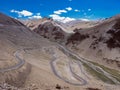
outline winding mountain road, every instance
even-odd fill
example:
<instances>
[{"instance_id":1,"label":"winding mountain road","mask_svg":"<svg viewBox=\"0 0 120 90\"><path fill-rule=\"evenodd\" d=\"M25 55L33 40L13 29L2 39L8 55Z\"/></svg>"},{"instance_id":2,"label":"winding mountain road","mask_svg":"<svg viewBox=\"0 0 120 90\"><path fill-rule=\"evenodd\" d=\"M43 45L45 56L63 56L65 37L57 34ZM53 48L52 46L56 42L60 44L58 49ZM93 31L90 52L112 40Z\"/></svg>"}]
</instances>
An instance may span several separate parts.
<instances>
[{"instance_id":1,"label":"winding mountain road","mask_svg":"<svg viewBox=\"0 0 120 90\"><path fill-rule=\"evenodd\" d=\"M0 73L8 72L9 71L18 69L24 65L25 61L26 60L24 60L19 57L19 52L22 50L17 50L14 54L14 56L17 58L15 59L19 62L17 64L3 69L0 69Z\"/></svg>"},{"instance_id":2,"label":"winding mountain road","mask_svg":"<svg viewBox=\"0 0 120 90\"><path fill-rule=\"evenodd\" d=\"M79 84L77 85L86 85L87 83L87 81L75 73L71 66L71 60L69 63L70 70L74 78L75 78L81 82L83 83ZM82 72L81 68L80 69Z\"/></svg>"},{"instance_id":3,"label":"winding mountain road","mask_svg":"<svg viewBox=\"0 0 120 90\"><path fill-rule=\"evenodd\" d=\"M53 59L50 63L53 73L59 78L64 81L70 84L78 86L82 86L87 84L88 83L87 80L86 80L82 77L81 77L75 73L71 66L72 62L71 64L71 60L69 60L68 67L69 65L68 69L69 67L70 72L72 75L78 82L72 82L64 78L60 75L56 69L57 66L56 65L57 60L58 62L57 57L56 58L54 54ZM59 44L60 49L63 49L65 54L65 51L67 55L71 55L72 53L68 50L62 46L60 45ZM83 71L81 67L82 67L81 64L78 64L79 67L82 74L85 74L83 75L87 76Z\"/></svg>"},{"instance_id":4,"label":"winding mountain road","mask_svg":"<svg viewBox=\"0 0 120 90\"><path fill-rule=\"evenodd\" d=\"M60 79L66 82L67 83L74 85L78 85L76 86L82 85L80 84L71 82L68 80L64 78L60 75L59 74L57 70L56 69L56 59L55 59L50 62L50 63L53 73Z\"/></svg>"},{"instance_id":5,"label":"winding mountain road","mask_svg":"<svg viewBox=\"0 0 120 90\"><path fill-rule=\"evenodd\" d=\"M119 80L118 82L113 76L112 78L112 75L107 72L100 67L101 66L94 65L94 64L89 62L83 58L78 56L78 55L72 52L63 46L59 44L60 45L58 45L61 51L64 51L62 52L68 56L68 57L72 56L72 57L76 58L78 66L79 66L80 70L80 71L84 77L81 76L75 73L71 66L71 60L69 60L69 67L68 67L70 70L70 72L74 78L80 82L81 83L75 83L71 82L68 80L67 80L61 76L55 68L57 67L56 64L57 60L55 59L50 62L51 66L52 69L54 74L61 79L66 82L70 84L80 86L88 84L87 80L89 79L89 78L83 70L82 67L83 69L83 65L80 63L85 63L90 67L97 72L102 74L107 77L115 83L118 84L120 84Z\"/></svg>"},{"instance_id":6,"label":"winding mountain road","mask_svg":"<svg viewBox=\"0 0 120 90\"><path fill-rule=\"evenodd\" d=\"M63 46L62 45L58 45L59 47L63 52L64 53L69 57L70 56L75 57L77 60L76 59L77 63L77 64L80 70L80 72L83 76L83 77L77 74L76 73L73 68L72 65L71 60L69 60L68 65L69 70L73 78L74 78L78 81L76 82L72 81L65 78L60 75L56 68L57 67L56 63L57 63L59 59L56 58L59 58L55 56L57 55L53 55L53 60L50 62L51 68L54 74L59 78L67 83L78 86L82 86L88 84L88 82L87 82L89 78L85 72L84 73L82 62L86 63L87 65L91 67L91 68L97 72L101 73L110 79L114 82L118 84L120 84L120 82L116 80L116 79L111 76L111 74L110 74L102 69L102 68L91 63L78 56L78 55L72 52ZM24 65L25 64L25 60L21 58L20 57L19 53L23 50L18 50L14 53L14 55L18 63L15 65L2 69L0 69L0 73L8 72L9 71L18 69ZM25 50L23 48L24 52Z\"/></svg>"}]
</instances>

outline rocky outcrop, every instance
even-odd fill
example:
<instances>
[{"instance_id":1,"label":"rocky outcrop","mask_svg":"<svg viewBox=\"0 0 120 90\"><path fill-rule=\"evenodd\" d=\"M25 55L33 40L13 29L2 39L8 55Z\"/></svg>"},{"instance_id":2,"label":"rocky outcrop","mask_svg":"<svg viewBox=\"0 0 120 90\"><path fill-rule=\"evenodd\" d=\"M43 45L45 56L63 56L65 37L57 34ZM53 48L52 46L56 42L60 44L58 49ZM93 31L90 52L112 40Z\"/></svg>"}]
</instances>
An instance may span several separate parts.
<instances>
[{"instance_id":1,"label":"rocky outcrop","mask_svg":"<svg viewBox=\"0 0 120 90\"><path fill-rule=\"evenodd\" d=\"M90 28L84 29L79 29L73 30L76 32L72 34L68 37L66 45L67 45L67 47L73 50L79 54L86 57L87 58L91 60L93 60L97 62L97 63L101 62L101 64L106 64L111 67L119 68L119 63L118 63L120 60L119 56L120 52L120 15L117 15L117 16L107 19L102 22L98 25ZM109 60L115 61L111 63L106 62L108 61L103 60L103 57L104 58L109 58ZM117 63L113 63L115 62L117 61ZM103 61L105 62L103 63L102 61Z\"/></svg>"},{"instance_id":2,"label":"rocky outcrop","mask_svg":"<svg viewBox=\"0 0 120 90\"><path fill-rule=\"evenodd\" d=\"M34 28L34 32L38 33L39 35L43 36L43 37L53 41L60 42L62 42L65 38L66 33L58 26L56 25L52 22L44 22L46 23L40 24L35 30Z\"/></svg>"},{"instance_id":3,"label":"rocky outcrop","mask_svg":"<svg viewBox=\"0 0 120 90\"><path fill-rule=\"evenodd\" d=\"M106 42L108 47L111 48L116 48L116 47L120 48L120 20L119 18L115 24L112 29L110 29L107 33L111 35L111 36Z\"/></svg>"},{"instance_id":4,"label":"rocky outcrop","mask_svg":"<svg viewBox=\"0 0 120 90\"><path fill-rule=\"evenodd\" d=\"M40 19L36 19L24 20L18 20L21 22L30 29L33 30L36 28L41 24L46 21L53 21L51 18L47 18L45 17Z\"/></svg>"},{"instance_id":5,"label":"rocky outcrop","mask_svg":"<svg viewBox=\"0 0 120 90\"><path fill-rule=\"evenodd\" d=\"M17 50L22 49L22 50L26 47L31 47L31 48L43 46L42 44L47 41L45 40L34 32L32 31L20 22L17 20L0 13L0 60L1 64L0 62L0 70L8 68L10 70L3 72L1 72L0 75L0 83L2 83L4 82L16 87L20 87L24 86L24 84L26 80L26 79L30 73L31 71L31 65L25 62L25 64L24 64L18 68L17 68L14 70L8 67L16 66L15 65L20 62L18 61L17 61L14 55L14 54ZM24 59L23 58L24 53L20 52L21 57L20 58ZM2 58L2 62L1 62L1 60ZM5 61L5 64L2 64L4 63Z\"/></svg>"},{"instance_id":6,"label":"rocky outcrop","mask_svg":"<svg viewBox=\"0 0 120 90\"><path fill-rule=\"evenodd\" d=\"M67 40L67 41L66 45L70 44L70 43L74 45L77 44L78 44L84 40L85 39L90 37L86 34L87 35L82 35L81 33L77 32L76 32L70 36Z\"/></svg>"}]
</instances>

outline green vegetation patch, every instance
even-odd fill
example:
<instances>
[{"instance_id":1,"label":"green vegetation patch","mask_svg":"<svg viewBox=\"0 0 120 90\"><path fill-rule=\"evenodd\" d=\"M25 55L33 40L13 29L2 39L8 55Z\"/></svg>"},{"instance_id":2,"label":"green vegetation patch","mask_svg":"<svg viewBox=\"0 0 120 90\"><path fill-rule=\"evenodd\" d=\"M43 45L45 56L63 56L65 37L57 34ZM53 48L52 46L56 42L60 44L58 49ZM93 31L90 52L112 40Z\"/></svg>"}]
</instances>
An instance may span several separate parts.
<instances>
[{"instance_id":1,"label":"green vegetation patch","mask_svg":"<svg viewBox=\"0 0 120 90\"><path fill-rule=\"evenodd\" d=\"M98 72L93 69L88 65L85 63L83 63L84 66L90 74L96 77L104 82L111 84L116 84L114 82L103 74Z\"/></svg>"},{"instance_id":2,"label":"green vegetation patch","mask_svg":"<svg viewBox=\"0 0 120 90\"><path fill-rule=\"evenodd\" d=\"M105 71L112 75L112 77L113 77L120 82L120 72L114 69L110 69L110 68L104 66L94 62L89 61L95 65L100 67Z\"/></svg>"}]
</instances>

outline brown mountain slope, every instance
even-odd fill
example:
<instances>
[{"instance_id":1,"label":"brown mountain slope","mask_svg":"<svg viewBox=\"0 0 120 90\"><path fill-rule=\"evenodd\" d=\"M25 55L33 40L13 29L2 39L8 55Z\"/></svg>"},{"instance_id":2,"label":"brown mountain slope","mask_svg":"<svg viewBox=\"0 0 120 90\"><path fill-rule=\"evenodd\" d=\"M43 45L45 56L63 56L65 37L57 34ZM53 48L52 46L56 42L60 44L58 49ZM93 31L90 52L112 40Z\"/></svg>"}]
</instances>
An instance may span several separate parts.
<instances>
[{"instance_id":1,"label":"brown mountain slope","mask_svg":"<svg viewBox=\"0 0 120 90\"><path fill-rule=\"evenodd\" d=\"M31 20L23 21L24 24L33 31L39 34L39 35L52 41L60 42L64 42L62 41L66 40L67 35L68 35L66 31L68 31L63 27L57 22L56 22L53 20L49 18L42 18L44 19L35 20ZM20 21L22 21L21 19Z\"/></svg>"},{"instance_id":2,"label":"brown mountain slope","mask_svg":"<svg viewBox=\"0 0 120 90\"><path fill-rule=\"evenodd\" d=\"M118 65L116 62L111 61L107 61L111 54L109 53L112 53L107 46L107 43L104 47L104 42L100 39L101 35L106 34L106 33L115 23L113 18L108 20L107 20L100 24L94 27L82 30L75 30L75 33L70 33L66 35L66 33L62 33L67 37L62 38L62 35L57 35L56 32L60 32L59 33L63 32L63 27L57 23L53 21L43 21L34 31L36 32L43 37L48 39L52 41L63 42L59 44L66 44L69 49L74 50L75 53L71 52L70 51L66 49L66 47L59 45L56 47L52 46L45 47L38 50L34 50L30 49L25 51L27 52L24 56L24 58L34 66L32 73L27 81L28 84L30 82L35 83L44 90L43 88L48 87L52 89L53 90L55 89L51 88L51 85L56 84L56 82L63 86L65 85L70 87L70 90L83 90L87 87L89 87L94 86L102 89L103 90L108 90L107 86L108 87L113 89L118 90L119 86L115 85L110 85L111 82L111 84L115 83L118 84L119 82L119 72L116 70ZM78 80L80 80L80 82L84 84L83 87L74 87L74 85L79 85ZM57 81L55 76L53 75L55 75L60 78L61 82ZM57 84L56 89L61 88L62 87ZM109 39L107 35L104 40L105 41ZM65 83L61 84L62 80L63 81L67 82L67 84ZM85 59L83 59L78 57L78 55L79 55ZM52 73L50 70L50 65L53 71ZM70 84L71 82L74 83L72 87ZM97 48L92 46L97 45ZM103 48L104 52L100 49ZM79 79L82 78L83 82ZM95 42L98 42L99 40L100 44ZM114 55L110 57L114 58ZM91 62L87 60L91 60L93 62ZM81 61L82 65L79 65ZM55 37L60 37L56 39L55 38ZM49 59L52 58L52 61ZM88 63L86 65L85 61L86 62ZM111 68L116 68L114 69L110 69ZM90 72L91 73L93 74L91 76ZM57 47L59 46L59 50ZM107 56L108 54L108 58L106 58ZM85 83L88 82L88 84ZM111 67L109 68L106 67ZM87 75L88 77L85 76ZM108 84L105 83L110 83Z\"/></svg>"},{"instance_id":3,"label":"brown mountain slope","mask_svg":"<svg viewBox=\"0 0 120 90\"><path fill-rule=\"evenodd\" d=\"M63 61L67 59L63 57L68 57L65 55L59 50L57 45L48 41L47 39L43 38L23 25L18 21L3 14L0 14L0 21L1 19L0 28L0 83L4 83L5 84L0 84L0 90L4 90L3 89L3 87L7 87L5 88L4 89L8 88L6 83L16 87L18 87L21 89L14 89L17 90L34 90L36 89L41 90L45 90L49 89L53 90L57 90L59 83L59 87L64 89L65 90L84 90L85 87L79 87L73 86L56 77L53 72L51 68L50 63L53 59L53 56L58 56L55 58L62 59ZM6 22L9 21L10 23ZM13 89L14 88L10 89L13 90ZM13 23L16 22L18 23ZM4 19L5 17L5 21ZM7 68L7 72L6 70Z\"/></svg>"},{"instance_id":4,"label":"brown mountain slope","mask_svg":"<svg viewBox=\"0 0 120 90\"><path fill-rule=\"evenodd\" d=\"M34 32L38 33L39 35L43 36L43 37L53 41L60 42L62 42L64 39L65 41L65 39L67 35L68 34L64 32L66 31L63 31L61 27L56 25L56 23L52 21L47 21L49 22L44 22L44 23L39 25L38 28L34 29Z\"/></svg>"},{"instance_id":5,"label":"brown mountain slope","mask_svg":"<svg viewBox=\"0 0 120 90\"><path fill-rule=\"evenodd\" d=\"M34 23L33 25L37 27L34 29L33 30L41 36L48 39L52 41L58 42L64 44L66 44L68 47L73 49L81 55L88 57L90 60L97 61L98 63L100 62L104 64L104 62L108 64L106 65L109 66L113 65L113 67L118 68L120 65L120 63L117 63L120 61L119 54L119 24L118 25L120 16L119 15L114 17L113 17L106 20L102 20L101 22L98 21L96 25L89 28L88 27L85 29L79 29L73 30L76 32L74 33L67 33L62 26L52 20L36 21L37 24ZM81 23L76 23L79 24ZM118 27L118 28L114 28L117 27Z\"/></svg>"},{"instance_id":6,"label":"brown mountain slope","mask_svg":"<svg viewBox=\"0 0 120 90\"><path fill-rule=\"evenodd\" d=\"M39 19L35 20L37 19L33 20L35 19L31 20L33 19L29 20L20 20L20 22L21 22L25 25L32 30L34 30L36 28L45 21L52 21L52 19L48 18L41 18L43 19Z\"/></svg>"},{"instance_id":7,"label":"brown mountain slope","mask_svg":"<svg viewBox=\"0 0 120 90\"><path fill-rule=\"evenodd\" d=\"M0 14L0 24L11 25L17 25L19 26L24 25L22 23L18 21L7 16L1 13Z\"/></svg>"},{"instance_id":8,"label":"brown mountain slope","mask_svg":"<svg viewBox=\"0 0 120 90\"><path fill-rule=\"evenodd\" d=\"M119 56L120 52L119 53L120 49L120 36L119 38L120 32L120 15L118 15L116 16L106 20L100 24L94 27L82 30L78 30L68 38L68 40L66 44L68 47L73 49L78 52L78 54L83 56L84 57L88 58L90 60L96 61L96 62L104 64L111 67L113 66L115 68L119 68L120 66L120 54ZM79 35L79 37L77 36L75 35Z\"/></svg>"},{"instance_id":9,"label":"brown mountain slope","mask_svg":"<svg viewBox=\"0 0 120 90\"><path fill-rule=\"evenodd\" d=\"M27 61L24 55L28 52L27 50L35 49L38 48L38 52L40 50L39 54L41 53L42 55L44 48L43 51L41 49L49 46L54 45L47 40L41 37L35 33L33 32L25 26L20 22L14 19L3 14L0 14L0 83L1 83L5 82L17 87L25 86L26 88L26 79L33 81L31 77L29 79L28 76L32 74L33 74L31 68L32 67L36 68L37 66L32 65L32 64L29 60ZM33 84L32 83L32 82L27 83L27 85ZM43 55L43 59L41 60L46 60ZM43 53L47 57L48 54ZM33 60L32 62L38 62ZM46 59L49 60L49 59L50 58ZM42 77L38 78L41 79L41 78ZM38 59L39 60L41 57ZM25 59L25 64L24 62ZM25 89L20 89L23 90ZM22 61L19 61L20 60Z\"/></svg>"}]
</instances>

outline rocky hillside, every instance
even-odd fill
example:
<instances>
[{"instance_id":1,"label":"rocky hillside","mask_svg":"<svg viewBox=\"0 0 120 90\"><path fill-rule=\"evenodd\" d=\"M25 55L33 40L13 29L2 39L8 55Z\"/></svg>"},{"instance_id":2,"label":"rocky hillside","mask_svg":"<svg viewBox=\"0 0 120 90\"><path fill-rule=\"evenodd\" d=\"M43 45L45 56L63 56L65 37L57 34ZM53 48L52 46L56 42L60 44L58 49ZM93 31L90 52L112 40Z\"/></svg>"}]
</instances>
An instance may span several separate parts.
<instances>
[{"instance_id":1,"label":"rocky hillside","mask_svg":"<svg viewBox=\"0 0 120 90\"><path fill-rule=\"evenodd\" d=\"M60 89L69 90L85 90L90 88L87 87L91 87L90 89L95 89L99 88L102 90L106 90L108 89L103 89L107 87L117 90L119 90L119 86L113 85L112 86L104 83L105 82L101 82L102 79L109 83L112 79L116 84L118 83L114 80L119 80L119 72L115 71L112 69L107 69L108 68L101 66L103 65L98 65L93 62L92 63L94 64L90 64L89 60L84 62L89 62L88 64L81 62L81 58L77 55L83 55L85 59L86 58L90 59L95 61L95 60L101 63L101 58L103 59L102 63L109 59L111 60L110 55L114 55L115 56L111 56L113 61L107 61L108 65L112 67L113 63L119 65L119 61L114 62L113 58L120 54L117 51L119 50L119 46L120 45L116 44L119 40L119 38L114 30L114 29L119 30L118 26L119 26L115 18L110 19L99 25L92 28L81 30L75 30L74 29L75 33L66 33L63 27L57 23L51 20L48 20L42 21L36 25L33 24L34 30L33 28L28 29L27 27L18 21L14 19L3 14L0 14L0 70L0 89L5 89L5 90L9 89L22 90L56 90ZM92 69L88 69L88 71L93 71L94 74L98 71L97 75L101 77L97 79L93 76L87 72L87 68L81 69L81 67L87 67L86 65ZM116 39L115 43L115 47L110 47L106 44L110 44L107 42L112 38ZM60 42L58 43L66 45L69 49L76 51L74 52L76 53L72 52L65 48L67 47L52 42L50 41ZM103 73L107 71L111 70L110 75L108 74L103 75L105 74ZM113 80L113 76L117 77L118 78ZM79 85L86 85L81 87L77 86ZM107 70L103 70L101 73L102 68ZM96 43L93 45L94 41ZM103 38L104 36L104 39L100 39ZM110 51L113 50L114 52ZM95 66L95 71L94 69ZM59 78L56 77L61 77ZM80 79L83 78L82 80ZM87 84L88 81L88 86Z\"/></svg>"},{"instance_id":2,"label":"rocky hillside","mask_svg":"<svg viewBox=\"0 0 120 90\"><path fill-rule=\"evenodd\" d=\"M23 20L18 20L21 22L30 29L33 30L36 28L45 21L52 21L52 19L50 18L44 18L40 19L35 19Z\"/></svg>"},{"instance_id":3,"label":"rocky hillside","mask_svg":"<svg viewBox=\"0 0 120 90\"><path fill-rule=\"evenodd\" d=\"M67 33L64 32L66 31L62 31L64 30L53 21L47 21L49 22L45 22L39 25L38 28L34 29L34 31L45 38L46 38L53 41L60 42L64 41L66 39Z\"/></svg>"},{"instance_id":4,"label":"rocky hillside","mask_svg":"<svg viewBox=\"0 0 120 90\"><path fill-rule=\"evenodd\" d=\"M5 15L1 13L0 14L0 25L16 25L20 26L24 25L20 22L12 18L8 17ZM7 17L7 18L6 19L6 17Z\"/></svg>"},{"instance_id":5,"label":"rocky hillside","mask_svg":"<svg viewBox=\"0 0 120 90\"><path fill-rule=\"evenodd\" d=\"M53 61L53 56L55 51L59 54L57 55L61 55L62 52L59 50L57 45L44 38L32 31L24 25L22 24L18 21L14 19L3 14L0 14L0 38L0 90L44 90L50 89L51 90L57 90L58 87L68 90L69 87L71 89L69 90L73 90L74 87L57 78L56 77L53 72L50 66L50 63L52 59ZM59 83L59 87L57 86Z\"/></svg>"},{"instance_id":6,"label":"rocky hillside","mask_svg":"<svg viewBox=\"0 0 120 90\"><path fill-rule=\"evenodd\" d=\"M63 44L67 45L67 47L73 50L76 50L74 51L79 53L78 54L85 56L91 60L95 60L94 61L103 63L104 62L108 64L112 61L114 61L114 64L110 63L114 66L120 67L120 63L117 63L120 61L119 52L119 46L120 48L119 41L119 21L120 17L118 14L117 16L103 20L90 22L90 21L83 22L79 21L70 22L63 25L61 23L53 21L54 20L44 20L40 22L41 21L35 21L40 24L37 24L33 23L37 26L32 30L34 31L39 34L39 35L52 41L58 42ZM69 30L67 31L71 30L67 28L71 26L72 29L72 25L75 27L79 26L78 28L74 28L73 32L75 33L69 33L65 31ZM81 26L81 25L88 26L86 27L80 28Z\"/></svg>"},{"instance_id":7,"label":"rocky hillside","mask_svg":"<svg viewBox=\"0 0 120 90\"><path fill-rule=\"evenodd\" d=\"M35 33L33 32L20 22L19 21L5 15L1 13L0 14L0 72L3 72L1 73L0 74L0 83L6 82L7 83L14 86L19 87L24 86L24 84L31 70L31 65L27 62L19 62L18 59L22 61L23 57L24 53L25 55L24 48L32 48L45 46L45 43L47 46L47 40L44 39ZM17 52L17 57L16 55Z\"/></svg>"},{"instance_id":8,"label":"rocky hillside","mask_svg":"<svg viewBox=\"0 0 120 90\"><path fill-rule=\"evenodd\" d=\"M61 24L55 21L50 18L42 18L44 19L34 20L23 21L21 22L25 24L23 25L25 25L33 31L39 34L39 35L52 41L59 42L64 42L62 41L66 40L67 35L68 35L66 31L68 31L62 26L61 25Z\"/></svg>"},{"instance_id":9,"label":"rocky hillside","mask_svg":"<svg viewBox=\"0 0 120 90\"><path fill-rule=\"evenodd\" d=\"M120 19L118 19L115 24L115 25L112 27L113 28L108 31L106 32L112 36L106 41L108 47L112 49L113 48L120 48Z\"/></svg>"},{"instance_id":10,"label":"rocky hillside","mask_svg":"<svg viewBox=\"0 0 120 90\"><path fill-rule=\"evenodd\" d=\"M36 20L32 20L24 21L23 23L29 28L40 35L41 36L48 39L52 41L60 42L64 42L62 43L66 42L66 41L69 35L70 37L71 33L78 28L79 31L79 29L83 29L87 28L92 27L100 23L101 22L103 21L82 21L80 20L72 21L68 23L64 23L52 20L53 19L48 18L44 18L42 19ZM75 35L73 36L79 39L78 34L77 35L77 36Z\"/></svg>"},{"instance_id":11,"label":"rocky hillside","mask_svg":"<svg viewBox=\"0 0 120 90\"><path fill-rule=\"evenodd\" d=\"M112 66L111 65L115 66L120 67L120 54L119 56L120 52L120 15L118 15L116 16L106 20L98 25L97 26L86 29L80 30L82 29L79 29L75 30L75 33L71 35L68 39L66 44L68 47L73 49L79 53L77 54L83 55L83 58L85 55L85 57L90 59L91 60L95 60L93 61L104 63L105 61L108 65Z\"/></svg>"},{"instance_id":12,"label":"rocky hillside","mask_svg":"<svg viewBox=\"0 0 120 90\"><path fill-rule=\"evenodd\" d=\"M67 29L71 31L72 30L73 31L75 29L84 29L88 28L93 27L101 23L102 21L103 23L103 20L89 21L78 20L74 20L74 21L69 22L65 24L67 28Z\"/></svg>"}]
</instances>

